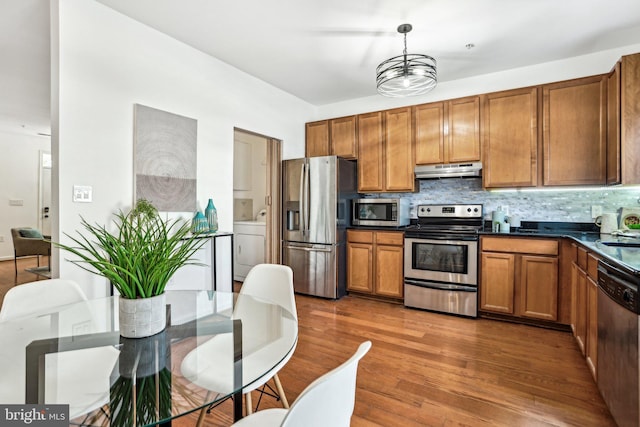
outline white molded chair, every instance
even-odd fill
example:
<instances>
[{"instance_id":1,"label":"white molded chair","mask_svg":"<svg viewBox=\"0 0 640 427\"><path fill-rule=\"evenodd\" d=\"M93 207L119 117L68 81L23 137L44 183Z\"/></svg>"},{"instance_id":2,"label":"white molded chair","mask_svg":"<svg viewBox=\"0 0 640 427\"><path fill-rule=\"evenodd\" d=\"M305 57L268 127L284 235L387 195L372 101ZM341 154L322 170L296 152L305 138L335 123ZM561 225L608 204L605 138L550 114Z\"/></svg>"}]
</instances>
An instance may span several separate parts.
<instances>
[{"instance_id":1,"label":"white molded chair","mask_svg":"<svg viewBox=\"0 0 640 427\"><path fill-rule=\"evenodd\" d=\"M358 363L371 347L371 341L366 341L361 344L353 356L341 365L312 382L298 397L288 410L277 408L259 411L236 422L233 426L240 427L329 427L349 427L355 403L356 380Z\"/></svg>"},{"instance_id":2,"label":"white molded chair","mask_svg":"<svg viewBox=\"0 0 640 427\"><path fill-rule=\"evenodd\" d=\"M56 279L50 279L36 281L14 286L5 295L2 306L0 309L0 322L11 320L27 316L64 305L87 300L86 296L78 284L70 280Z\"/></svg>"},{"instance_id":3,"label":"white molded chair","mask_svg":"<svg viewBox=\"0 0 640 427\"><path fill-rule=\"evenodd\" d=\"M293 273L290 267L277 264L260 264L253 267L246 276L231 318L243 320L243 354L247 357L243 367L243 377L248 378L261 377L243 389L246 400L246 414L252 414L251 392L263 386L272 378L284 408L290 407L278 376L278 372L288 361L294 353L297 342L297 337L293 346L282 360L282 346L291 342L291 336L286 336L271 345L254 349L245 349L245 342L248 346L254 341L261 341L250 337L261 334L259 319L252 311L257 307L251 301L256 300L274 303L288 311L297 322L297 315L293 284ZM229 393L232 389L232 370L229 365L233 342L231 334L222 334L215 336L192 350L183 360L181 367L183 376L202 388L220 393ZM267 374L260 376L264 366L273 366ZM282 330L283 334L297 334L297 328L293 330ZM200 415L199 424L204 420L205 408Z\"/></svg>"},{"instance_id":4,"label":"white molded chair","mask_svg":"<svg viewBox=\"0 0 640 427\"><path fill-rule=\"evenodd\" d=\"M70 418L74 418L90 412L107 403L109 399L109 387L110 375L119 355L119 351L113 347L107 346L49 354L46 358L45 399L48 403L52 398L57 403L70 403ZM19 332L15 339L24 341L25 346L34 339L41 339L49 336L46 331L50 328L51 322L45 320L46 315L58 310L63 306L88 300L78 284L70 280L56 279L48 279L18 285L10 289L5 296L0 311L0 325L40 313L44 321L42 330L30 330ZM24 387L16 387L17 381L9 381L7 377L15 375L24 378L25 372L24 353L9 366L0 366L2 381L0 387L0 402L9 403L24 404L25 394ZM75 319L80 323L91 318L92 314L86 311L85 318ZM0 359L13 357L13 355L0 355ZM82 398L76 391L83 388Z\"/></svg>"}]
</instances>

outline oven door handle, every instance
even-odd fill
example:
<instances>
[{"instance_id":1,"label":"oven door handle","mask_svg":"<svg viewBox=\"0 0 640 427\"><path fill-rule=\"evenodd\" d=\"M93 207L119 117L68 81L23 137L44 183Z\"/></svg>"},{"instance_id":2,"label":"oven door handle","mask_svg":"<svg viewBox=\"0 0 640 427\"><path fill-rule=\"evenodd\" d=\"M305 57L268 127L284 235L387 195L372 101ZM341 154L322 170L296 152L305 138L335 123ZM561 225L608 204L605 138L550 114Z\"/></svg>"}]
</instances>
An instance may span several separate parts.
<instances>
[{"instance_id":1,"label":"oven door handle","mask_svg":"<svg viewBox=\"0 0 640 427\"><path fill-rule=\"evenodd\" d=\"M430 282L418 281L420 280L405 279L404 284L427 288L439 290L455 291L470 292L477 292L477 286L470 286L464 285L450 284Z\"/></svg>"}]
</instances>

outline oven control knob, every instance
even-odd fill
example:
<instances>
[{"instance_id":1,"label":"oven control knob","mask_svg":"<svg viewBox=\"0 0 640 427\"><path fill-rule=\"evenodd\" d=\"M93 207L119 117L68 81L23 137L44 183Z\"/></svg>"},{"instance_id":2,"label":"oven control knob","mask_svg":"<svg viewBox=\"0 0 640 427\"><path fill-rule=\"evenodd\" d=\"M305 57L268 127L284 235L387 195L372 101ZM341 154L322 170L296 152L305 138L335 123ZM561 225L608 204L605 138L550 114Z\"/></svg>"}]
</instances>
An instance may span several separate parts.
<instances>
[{"instance_id":1,"label":"oven control knob","mask_svg":"<svg viewBox=\"0 0 640 427\"><path fill-rule=\"evenodd\" d=\"M630 302L632 298L632 295L630 290L629 289L625 289L622 294L622 299L626 302Z\"/></svg>"},{"instance_id":2,"label":"oven control knob","mask_svg":"<svg viewBox=\"0 0 640 427\"><path fill-rule=\"evenodd\" d=\"M431 209L430 208L426 208L427 213L428 212L431 212Z\"/></svg>"},{"instance_id":3,"label":"oven control knob","mask_svg":"<svg viewBox=\"0 0 640 427\"><path fill-rule=\"evenodd\" d=\"M478 208L474 208L474 210L473 211L477 213L478 212Z\"/></svg>"},{"instance_id":4,"label":"oven control knob","mask_svg":"<svg viewBox=\"0 0 640 427\"><path fill-rule=\"evenodd\" d=\"M467 208L467 211L470 212L471 212L471 208Z\"/></svg>"}]
</instances>

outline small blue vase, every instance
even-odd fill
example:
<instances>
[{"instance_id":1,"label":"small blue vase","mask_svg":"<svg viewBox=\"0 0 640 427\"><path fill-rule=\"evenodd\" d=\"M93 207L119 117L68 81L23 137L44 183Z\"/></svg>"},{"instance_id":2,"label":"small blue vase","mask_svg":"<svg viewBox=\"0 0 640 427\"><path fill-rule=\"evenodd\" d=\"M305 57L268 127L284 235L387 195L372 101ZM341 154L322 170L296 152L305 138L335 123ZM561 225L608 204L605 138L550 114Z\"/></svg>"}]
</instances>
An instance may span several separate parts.
<instances>
[{"instance_id":1,"label":"small blue vase","mask_svg":"<svg viewBox=\"0 0 640 427\"><path fill-rule=\"evenodd\" d=\"M198 233L207 232L209 228L209 226L206 218L202 212L201 211L197 211L192 221L192 233Z\"/></svg>"},{"instance_id":2,"label":"small blue vase","mask_svg":"<svg viewBox=\"0 0 640 427\"><path fill-rule=\"evenodd\" d=\"M218 226L217 211L211 198L208 200L208 204L205 210L205 213L208 224L208 232L214 233L218 231Z\"/></svg>"}]
</instances>

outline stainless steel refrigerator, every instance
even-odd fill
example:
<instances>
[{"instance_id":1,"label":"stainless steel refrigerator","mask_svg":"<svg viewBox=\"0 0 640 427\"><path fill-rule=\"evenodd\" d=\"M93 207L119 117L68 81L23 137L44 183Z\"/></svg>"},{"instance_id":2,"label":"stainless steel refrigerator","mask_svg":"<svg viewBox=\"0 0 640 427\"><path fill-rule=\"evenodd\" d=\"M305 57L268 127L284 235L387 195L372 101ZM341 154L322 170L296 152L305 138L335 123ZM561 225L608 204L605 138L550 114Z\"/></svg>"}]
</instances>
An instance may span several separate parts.
<instances>
[{"instance_id":1,"label":"stainless steel refrigerator","mask_svg":"<svg viewBox=\"0 0 640 427\"><path fill-rule=\"evenodd\" d=\"M283 161L283 263L292 268L294 277L294 290L299 293L333 299L338 299L346 293L346 231L350 218L351 201L357 194L357 171L355 162L332 156L324 156Z\"/></svg>"}]
</instances>

